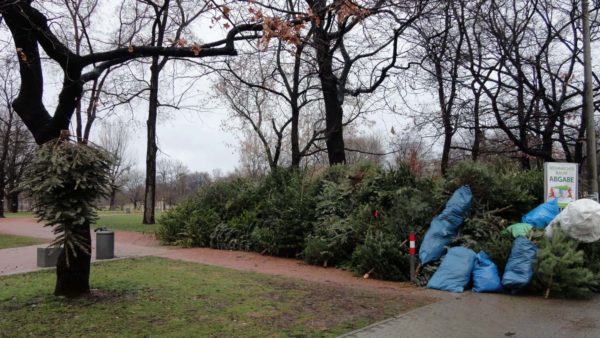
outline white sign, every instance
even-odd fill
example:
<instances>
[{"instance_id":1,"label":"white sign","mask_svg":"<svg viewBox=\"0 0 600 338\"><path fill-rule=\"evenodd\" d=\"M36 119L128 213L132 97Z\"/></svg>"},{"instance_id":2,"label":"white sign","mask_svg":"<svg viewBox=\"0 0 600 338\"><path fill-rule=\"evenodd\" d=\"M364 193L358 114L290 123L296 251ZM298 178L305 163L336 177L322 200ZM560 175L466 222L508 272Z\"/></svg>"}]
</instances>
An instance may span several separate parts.
<instances>
[{"instance_id":1,"label":"white sign","mask_svg":"<svg viewBox=\"0 0 600 338\"><path fill-rule=\"evenodd\" d=\"M572 163L546 162L544 165L544 184L545 196L544 200L546 201L554 199L558 199L558 204L560 208L564 208L571 202L576 200L578 196L578 164Z\"/></svg>"}]
</instances>

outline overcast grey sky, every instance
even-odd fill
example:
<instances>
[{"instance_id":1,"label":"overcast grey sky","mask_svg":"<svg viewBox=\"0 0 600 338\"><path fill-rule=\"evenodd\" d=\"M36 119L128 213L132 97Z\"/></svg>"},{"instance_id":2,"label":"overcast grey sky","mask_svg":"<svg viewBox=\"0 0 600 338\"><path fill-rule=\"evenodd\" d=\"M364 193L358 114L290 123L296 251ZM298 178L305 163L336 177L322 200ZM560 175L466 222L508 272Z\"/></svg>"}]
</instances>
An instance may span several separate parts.
<instances>
[{"instance_id":1,"label":"overcast grey sky","mask_svg":"<svg viewBox=\"0 0 600 338\"><path fill-rule=\"evenodd\" d=\"M157 128L160 157L165 157L182 161L193 171L203 171L211 173L215 169L220 169L224 172L232 171L238 163L238 151L233 146L237 141L233 135L222 130L221 125L223 120L226 116L225 110L213 112L204 112L195 114L187 113L176 115L167 121L160 122ZM135 129L135 134L132 138L132 145L131 150L135 155L137 166L143 168L145 164L146 138L145 120L141 122L144 127ZM142 117L143 114L136 114Z\"/></svg>"}]
</instances>

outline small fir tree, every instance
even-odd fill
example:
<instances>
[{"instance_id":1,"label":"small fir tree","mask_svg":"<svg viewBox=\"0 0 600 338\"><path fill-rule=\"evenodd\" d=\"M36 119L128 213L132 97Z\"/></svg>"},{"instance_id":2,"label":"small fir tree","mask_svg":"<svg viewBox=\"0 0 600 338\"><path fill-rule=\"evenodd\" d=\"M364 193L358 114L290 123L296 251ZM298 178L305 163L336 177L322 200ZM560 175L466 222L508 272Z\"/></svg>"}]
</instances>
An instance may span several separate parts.
<instances>
[{"instance_id":1,"label":"small fir tree","mask_svg":"<svg viewBox=\"0 0 600 338\"><path fill-rule=\"evenodd\" d=\"M54 295L75 296L89 293L89 278L91 254L91 240L90 227L97 219L95 204L99 198L108 196L110 166L112 162L112 156L101 148L79 143L70 142L66 133L61 138L42 145L26 170L21 188L34 198L34 215L46 226L52 227L56 237L51 245L61 249L57 265L57 280Z\"/></svg>"},{"instance_id":2,"label":"small fir tree","mask_svg":"<svg viewBox=\"0 0 600 338\"><path fill-rule=\"evenodd\" d=\"M578 242L565 236L566 235L558 228L554 231L552 239L543 237L539 245L538 258L536 273L535 288L545 293L547 299L551 294L554 296L583 298L591 296L593 287L597 284L595 275L588 267L584 266L584 252L578 249Z\"/></svg>"}]
</instances>

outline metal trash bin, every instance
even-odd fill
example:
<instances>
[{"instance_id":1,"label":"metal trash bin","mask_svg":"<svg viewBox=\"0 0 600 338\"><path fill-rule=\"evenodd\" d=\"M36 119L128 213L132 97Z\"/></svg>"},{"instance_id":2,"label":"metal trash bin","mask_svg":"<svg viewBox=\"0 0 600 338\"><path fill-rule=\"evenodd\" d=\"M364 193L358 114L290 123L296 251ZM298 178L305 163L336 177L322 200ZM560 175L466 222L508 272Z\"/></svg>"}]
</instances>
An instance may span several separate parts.
<instances>
[{"instance_id":1,"label":"metal trash bin","mask_svg":"<svg viewBox=\"0 0 600 338\"><path fill-rule=\"evenodd\" d=\"M99 228L95 230L96 234L96 259L110 259L114 258L114 232L110 231L105 228Z\"/></svg>"}]
</instances>

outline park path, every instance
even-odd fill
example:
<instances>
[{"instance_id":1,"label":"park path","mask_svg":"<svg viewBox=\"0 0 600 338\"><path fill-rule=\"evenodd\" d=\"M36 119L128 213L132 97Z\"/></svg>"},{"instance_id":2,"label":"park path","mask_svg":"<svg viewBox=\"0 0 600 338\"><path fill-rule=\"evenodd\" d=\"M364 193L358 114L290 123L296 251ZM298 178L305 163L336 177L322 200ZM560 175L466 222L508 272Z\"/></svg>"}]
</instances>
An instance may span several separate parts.
<instances>
[{"instance_id":1,"label":"park path","mask_svg":"<svg viewBox=\"0 0 600 338\"><path fill-rule=\"evenodd\" d=\"M267 256L251 252L217 250L206 248L182 248L161 246L159 242L151 235L134 232L115 231L115 257L120 258L154 256L229 268L237 270L262 273L293 278L308 281L383 292L402 294L407 296L422 297L433 299L448 299L451 294L416 288L407 283L402 283L360 278L354 276L349 272L333 268L325 268L306 264L298 260ZM33 246L5 249L0 249L0 275L6 275L41 270L36 265L36 247L43 247L47 244ZM54 238L50 228L43 227L32 218L10 218L0 220L0 233L31 237L43 239L49 241ZM95 241L93 237L92 252L95 253Z\"/></svg>"},{"instance_id":2,"label":"park path","mask_svg":"<svg viewBox=\"0 0 600 338\"><path fill-rule=\"evenodd\" d=\"M410 337L447 338L467 338L471 337L482 338L490 337L543 338L600 338L600 324L598 320L600 313L600 296L596 295L590 300L545 299L541 297L525 296L515 296L500 294L480 294L472 292L466 292L461 294L455 294L454 298L433 303L344 335L340 338L387 338Z\"/></svg>"},{"instance_id":3,"label":"park path","mask_svg":"<svg viewBox=\"0 0 600 338\"><path fill-rule=\"evenodd\" d=\"M46 247L50 241L54 238L51 228L44 227L34 219L30 218L6 218L0 220L0 233L30 237L41 239L48 243L38 245L4 249L0 249L0 275L5 275L29 272L40 270L37 266L37 262L36 247ZM133 232L116 232L115 255L120 258L145 256L152 255L158 255L168 250L164 247L161 247L152 235ZM95 236L92 236L92 260L95 261Z\"/></svg>"}]
</instances>

